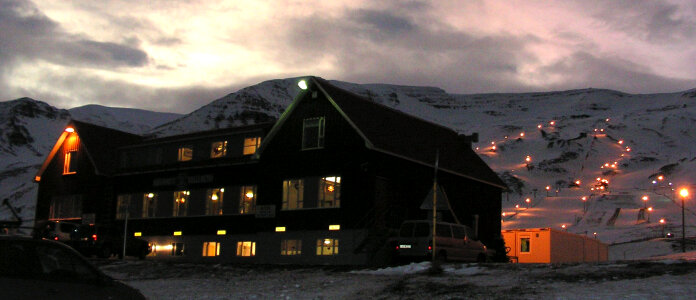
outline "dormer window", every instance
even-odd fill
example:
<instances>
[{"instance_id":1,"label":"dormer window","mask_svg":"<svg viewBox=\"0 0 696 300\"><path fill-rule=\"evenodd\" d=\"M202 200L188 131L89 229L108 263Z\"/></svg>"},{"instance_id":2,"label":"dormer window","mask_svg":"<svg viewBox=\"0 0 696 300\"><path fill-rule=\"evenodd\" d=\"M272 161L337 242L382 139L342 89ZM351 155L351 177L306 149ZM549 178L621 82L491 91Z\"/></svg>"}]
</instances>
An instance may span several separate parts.
<instances>
[{"instance_id":1,"label":"dormer window","mask_svg":"<svg viewBox=\"0 0 696 300\"><path fill-rule=\"evenodd\" d=\"M324 146L325 117L320 117L318 118L312 118L304 119L303 124L302 146L302 150L317 149L323 148Z\"/></svg>"},{"instance_id":2,"label":"dormer window","mask_svg":"<svg viewBox=\"0 0 696 300\"><path fill-rule=\"evenodd\" d=\"M261 141L261 137L252 137L250 138L245 138L244 142L243 155L253 155L256 151L260 145Z\"/></svg>"},{"instance_id":3,"label":"dormer window","mask_svg":"<svg viewBox=\"0 0 696 300\"><path fill-rule=\"evenodd\" d=\"M192 146L183 146L178 149L178 161L188 161L192 160L193 156L193 150Z\"/></svg>"},{"instance_id":4,"label":"dormer window","mask_svg":"<svg viewBox=\"0 0 696 300\"><path fill-rule=\"evenodd\" d=\"M64 162L63 175L76 174L75 168L76 162L75 157L76 151L65 152Z\"/></svg>"},{"instance_id":5,"label":"dormer window","mask_svg":"<svg viewBox=\"0 0 696 300\"><path fill-rule=\"evenodd\" d=\"M217 158L224 157L226 156L227 146L227 141L216 141L218 142L213 142L211 146L211 158Z\"/></svg>"},{"instance_id":6,"label":"dormer window","mask_svg":"<svg viewBox=\"0 0 696 300\"><path fill-rule=\"evenodd\" d=\"M64 158L63 175L76 174L76 158L80 143L78 135L73 131L67 131L65 132L69 132L68 136L63 146ZM67 129L72 129L71 127Z\"/></svg>"}]
</instances>

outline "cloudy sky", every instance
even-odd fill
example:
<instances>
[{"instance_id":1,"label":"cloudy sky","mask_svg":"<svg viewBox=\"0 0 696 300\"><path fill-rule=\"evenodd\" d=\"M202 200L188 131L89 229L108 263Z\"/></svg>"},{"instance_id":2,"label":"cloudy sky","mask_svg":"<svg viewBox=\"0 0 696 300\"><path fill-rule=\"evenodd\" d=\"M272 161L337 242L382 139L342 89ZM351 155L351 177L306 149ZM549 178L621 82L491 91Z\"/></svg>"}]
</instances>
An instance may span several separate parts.
<instances>
[{"instance_id":1,"label":"cloudy sky","mask_svg":"<svg viewBox=\"0 0 696 300\"><path fill-rule=\"evenodd\" d=\"M271 79L308 75L353 82L438 86L451 93L523 92L584 88L607 88L634 93L672 92L696 88L696 0L670 1L490 1L486 0L390 1L196 1L160 0L140 1L0 0L0 101L27 96L64 108L93 104L186 113L237 89Z\"/></svg>"}]
</instances>

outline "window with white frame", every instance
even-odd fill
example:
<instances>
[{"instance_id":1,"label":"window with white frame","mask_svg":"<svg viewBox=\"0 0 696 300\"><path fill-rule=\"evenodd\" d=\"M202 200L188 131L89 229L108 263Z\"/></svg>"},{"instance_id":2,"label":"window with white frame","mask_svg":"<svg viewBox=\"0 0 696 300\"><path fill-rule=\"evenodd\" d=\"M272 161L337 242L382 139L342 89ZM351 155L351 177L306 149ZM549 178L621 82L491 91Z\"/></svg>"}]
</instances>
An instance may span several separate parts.
<instances>
[{"instance_id":1,"label":"window with white frame","mask_svg":"<svg viewBox=\"0 0 696 300\"><path fill-rule=\"evenodd\" d=\"M319 149L324 147L325 117L320 117L318 118L309 118L303 120L302 145L302 150L315 149Z\"/></svg>"},{"instance_id":2,"label":"window with white frame","mask_svg":"<svg viewBox=\"0 0 696 300\"><path fill-rule=\"evenodd\" d=\"M326 238L324 239L318 239L317 242L316 255L320 256L329 255L338 255L339 240L337 239Z\"/></svg>"},{"instance_id":3,"label":"window with white frame","mask_svg":"<svg viewBox=\"0 0 696 300\"><path fill-rule=\"evenodd\" d=\"M210 189L207 191L206 204L206 215L223 215L223 204L224 188L217 188L215 189Z\"/></svg>"},{"instance_id":4,"label":"window with white frame","mask_svg":"<svg viewBox=\"0 0 696 300\"><path fill-rule=\"evenodd\" d=\"M324 177L320 178L319 185L319 190L318 207L329 208L336 208L340 207L340 200L341 176L331 176L329 177Z\"/></svg>"},{"instance_id":5,"label":"window with white frame","mask_svg":"<svg viewBox=\"0 0 696 300\"><path fill-rule=\"evenodd\" d=\"M220 254L220 243L218 242L204 242L203 245L203 249L202 256L205 257L212 257L219 256Z\"/></svg>"},{"instance_id":6,"label":"window with white frame","mask_svg":"<svg viewBox=\"0 0 696 300\"><path fill-rule=\"evenodd\" d=\"M256 242L252 241L238 241L237 244L237 250L236 254L237 256L248 257L255 256L256 244Z\"/></svg>"},{"instance_id":7,"label":"window with white frame","mask_svg":"<svg viewBox=\"0 0 696 300\"><path fill-rule=\"evenodd\" d=\"M157 194L153 193L147 193L143 195L142 216L144 218L154 217L156 216L157 206Z\"/></svg>"},{"instance_id":8,"label":"window with white frame","mask_svg":"<svg viewBox=\"0 0 696 300\"><path fill-rule=\"evenodd\" d=\"M304 183L304 179L293 179L289 180L284 180L283 183L282 208L282 210L290 210L299 209L303 208Z\"/></svg>"},{"instance_id":9,"label":"window with white frame","mask_svg":"<svg viewBox=\"0 0 696 300\"><path fill-rule=\"evenodd\" d=\"M187 215L190 191L175 191L173 194L173 209L172 216L176 217L179 216L185 216Z\"/></svg>"},{"instance_id":10,"label":"window with white frame","mask_svg":"<svg viewBox=\"0 0 696 300\"><path fill-rule=\"evenodd\" d=\"M281 255L287 256L294 255L301 255L302 244L302 240L296 239L292 239L288 240L282 240L281 243Z\"/></svg>"},{"instance_id":11,"label":"window with white frame","mask_svg":"<svg viewBox=\"0 0 696 300\"><path fill-rule=\"evenodd\" d=\"M240 199L239 206L239 214L250 214L255 213L256 197L256 186L242 186L241 189Z\"/></svg>"}]
</instances>

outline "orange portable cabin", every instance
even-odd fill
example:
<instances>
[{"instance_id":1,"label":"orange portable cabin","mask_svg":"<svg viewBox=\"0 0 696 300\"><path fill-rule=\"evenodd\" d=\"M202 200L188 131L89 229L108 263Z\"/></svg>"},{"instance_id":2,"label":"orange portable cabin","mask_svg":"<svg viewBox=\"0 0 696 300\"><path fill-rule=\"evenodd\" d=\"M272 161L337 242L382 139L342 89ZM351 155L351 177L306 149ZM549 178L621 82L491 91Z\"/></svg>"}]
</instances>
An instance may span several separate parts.
<instances>
[{"instance_id":1,"label":"orange portable cabin","mask_svg":"<svg viewBox=\"0 0 696 300\"><path fill-rule=\"evenodd\" d=\"M505 242L506 247L510 248L508 255L513 262L526 263L559 263L590 262L607 261L608 257L608 245L603 243L596 239L585 236L557 230L549 228L535 228L531 229L520 229L502 230L502 234Z\"/></svg>"}]
</instances>

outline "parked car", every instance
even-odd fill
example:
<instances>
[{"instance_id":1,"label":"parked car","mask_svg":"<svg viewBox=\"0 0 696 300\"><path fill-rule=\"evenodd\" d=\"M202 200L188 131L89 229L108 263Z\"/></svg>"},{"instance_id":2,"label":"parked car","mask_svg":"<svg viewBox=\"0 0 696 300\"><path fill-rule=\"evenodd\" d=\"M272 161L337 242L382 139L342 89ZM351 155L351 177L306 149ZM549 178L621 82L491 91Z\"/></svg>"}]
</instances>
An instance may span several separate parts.
<instances>
[{"instance_id":1,"label":"parked car","mask_svg":"<svg viewBox=\"0 0 696 300\"><path fill-rule=\"evenodd\" d=\"M75 236L77 229L81 224L67 221L47 221L40 224L36 227L35 236L36 238L40 238L49 239L57 241L64 242L71 240Z\"/></svg>"},{"instance_id":2,"label":"parked car","mask_svg":"<svg viewBox=\"0 0 696 300\"><path fill-rule=\"evenodd\" d=\"M76 229L75 234L71 240L65 243L75 248L79 252L86 256L96 255L97 257L106 258L116 255L120 258L123 256L123 232L115 227L91 225L81 225ZM131 236L126 239L126 256L134 256L143 259L152 251L152 246L148 241Z\"/></svg>"},{"instance_id":3,"label":"parked car","mask_svg":"<svg viewBox=\"0 0 696 300\"><path fill-rule=\"evenodd\" d=\"M139 291L109 277L88 262L78 253L73 249L61 243L49 240L33 239L27 237L5 236L0 236L0 291L2 291L1 299L146 299Z\"/></svg>"},{"instance_id":4,"label":"parked car","mask_svg":"<svg viewBox=\"0 0 696 300\"><path fill-rule=\"evenodd\" d=\"M488 256L486 246L476 239L472 229L467 226L458 224L442 222L436 222L436 238L435 243L436 258L442 260L475 261L481 262L486 261ZM413 220L406 221L401 225L398 236L392 240L398 258L413 260L424 259L431 259L433 249L432 240L432 222L425 220Z\"/></svg>"},{"instance_id":5,"label":"parked car","mask_svg":"<svg viewBox=\"0 0 696 300\"><path fill-rule=\"evenodd\" d=\"M39 226L35 237L62 242L72 247L85 256L90 256L95 255L101 258L107 258L117 254L118 258L123 256L123 232L114 227L80 224L62 221L48 221ZM126 256L133 256L143 259L151 252L151 246L148 241L131 236L127 238L126 249Z\"/></svg>"}]
</instances>

